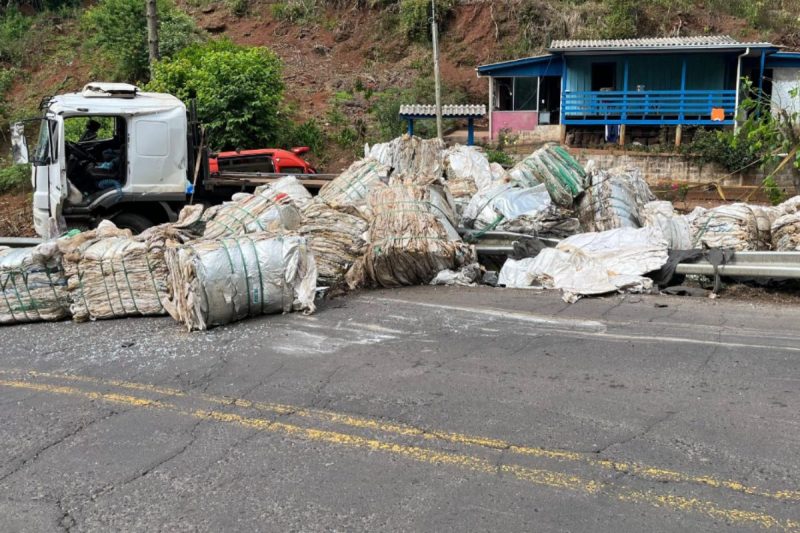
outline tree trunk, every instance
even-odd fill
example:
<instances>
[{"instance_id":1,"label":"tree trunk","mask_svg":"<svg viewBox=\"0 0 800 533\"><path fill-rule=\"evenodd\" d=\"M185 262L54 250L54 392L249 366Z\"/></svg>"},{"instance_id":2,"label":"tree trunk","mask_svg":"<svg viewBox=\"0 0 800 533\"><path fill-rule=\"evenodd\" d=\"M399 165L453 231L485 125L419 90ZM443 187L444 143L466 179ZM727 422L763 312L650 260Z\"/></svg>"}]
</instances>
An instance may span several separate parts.
<instances>
[{"instance_id":1,"label":"tree trunk","mask_svg":"<svg viewBox=\"0 0 800 533\"><path fill-rule=\"evenodd\" d=\"M147 9L146 14L147 18L148 38L148 47L151 72L154 64L159 58L158 18L156 0L146 0L146 5Z\"/></svg>"}]
</instances>

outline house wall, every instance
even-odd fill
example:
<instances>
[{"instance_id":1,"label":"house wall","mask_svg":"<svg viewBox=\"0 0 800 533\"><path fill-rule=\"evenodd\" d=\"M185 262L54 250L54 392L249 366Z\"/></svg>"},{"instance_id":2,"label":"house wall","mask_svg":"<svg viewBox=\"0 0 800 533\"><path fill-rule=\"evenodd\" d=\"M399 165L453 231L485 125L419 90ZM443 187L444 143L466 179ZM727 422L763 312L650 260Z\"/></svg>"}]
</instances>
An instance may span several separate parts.
<instances>
[{"instance_id":1,"label":"house wall","mask_svg":"<svg viewBox=\"0 0 800 533\"><path fill-rule=\"evenodd\" d=\"M789 93L793 90L800 90L800 68L775 68L773 71L771 105L774 114L779 110L785 110L791 113L800 113L800 95L793 96Z\"/></svg>"},{"instance_id":2,"label":"house wall","mask_svg":"<svg viewBox=\"0 0 800 533\"><path fill-rule=\"evenodd\" d=\"M592 63L616 62L616 90L623 90L624 64L626 58L629 65L628 90L636 90L636 85L644 85L646 90L680 90L682 62L686 56L687 66L687 90L723 90L729 85L731 58L726 54L688 54L684 56L675 54L634 54L628 55L573 56L567 57L567 91L591 91L591 67Z\"/></svg>"},{"instance_id":3,"label":"house wall","mask_svg":"<svg viewBox=\"0 0 800 533\"><path fill-rule=\"evenodd\" d=\"M492 118L491 122L492 126L491 137L496 140L501 130L507 129L514 133L528 131L533 131L538 126L538 113L535 111L492 111Z\"/></svg>"}]
</instances>

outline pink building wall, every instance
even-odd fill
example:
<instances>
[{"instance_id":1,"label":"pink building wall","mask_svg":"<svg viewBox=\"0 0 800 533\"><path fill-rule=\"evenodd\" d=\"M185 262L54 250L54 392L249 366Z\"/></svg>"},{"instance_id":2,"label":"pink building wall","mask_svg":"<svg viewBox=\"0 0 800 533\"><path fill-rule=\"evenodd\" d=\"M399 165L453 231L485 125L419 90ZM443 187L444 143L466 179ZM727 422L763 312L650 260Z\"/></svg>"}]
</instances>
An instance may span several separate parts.
<instances>
[{"instance_id":1,"label":"pink building wall","mask_svg":"<svg viewBox=\"0 0 800 533\"><path fill-rule=\"evenodd\" d=\"M501 130L507 129L512 133L523 131L531 131L535 129L538 124L538 113L535 111L492 111L492 125L491 138L496 140Z\"/></svg>"}]
</instances>

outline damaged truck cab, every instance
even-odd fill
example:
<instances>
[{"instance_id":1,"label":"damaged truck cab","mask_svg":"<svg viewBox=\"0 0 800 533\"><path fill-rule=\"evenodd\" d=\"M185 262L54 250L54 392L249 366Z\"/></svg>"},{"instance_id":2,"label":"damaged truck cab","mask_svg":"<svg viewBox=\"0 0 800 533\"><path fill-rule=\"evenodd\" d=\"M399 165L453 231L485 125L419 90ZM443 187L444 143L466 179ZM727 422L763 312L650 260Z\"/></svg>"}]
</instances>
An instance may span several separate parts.
<instances>
[{"instance_id":1,"label":"damaged truck cab","mask_svg":"<svg viewBox=\"0 0 800 533\"><path fill-rule=\"evenodd\" d=\"M118 226L138 232L154 224L175 219L176 213L185 202L194 157L190 147L186 106L176 97L166 94L141 92L133 85L114 83L90 83L79 93L68 93L43 100L38 143L29 158L22 124L15 125L13 138L15 158L20 162L32 162L33 211L36 232L45 239L57 236L69 227L89 228L103 219L110 219Z\"/></svg>"}]
</instances>

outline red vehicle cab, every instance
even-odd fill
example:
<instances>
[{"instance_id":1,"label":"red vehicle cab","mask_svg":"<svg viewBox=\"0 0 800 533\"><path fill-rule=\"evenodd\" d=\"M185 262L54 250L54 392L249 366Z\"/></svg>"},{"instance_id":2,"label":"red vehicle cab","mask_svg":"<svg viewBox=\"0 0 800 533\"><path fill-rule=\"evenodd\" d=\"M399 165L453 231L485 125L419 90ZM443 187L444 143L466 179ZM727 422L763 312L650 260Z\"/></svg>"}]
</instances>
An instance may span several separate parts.
<instances>
[{"instance_id":1,"label":"red vehicle cab","mask_svg":"<svg viewBox=\"0 0 800 533\"><path fill-rule=\"evenodd\" d=\"M264 173L309 174L315 174L316 170L305 160L299 156L311 150L307 147L295 147L290 150L276 149L258 149L220 152L209 158L209 172L212 176L221 172Z\"/></svg>"}]
</instances>

